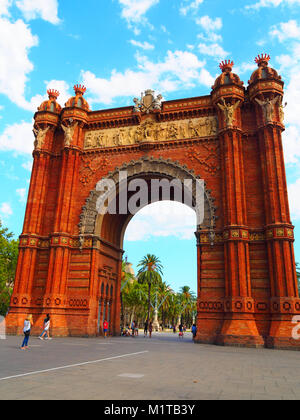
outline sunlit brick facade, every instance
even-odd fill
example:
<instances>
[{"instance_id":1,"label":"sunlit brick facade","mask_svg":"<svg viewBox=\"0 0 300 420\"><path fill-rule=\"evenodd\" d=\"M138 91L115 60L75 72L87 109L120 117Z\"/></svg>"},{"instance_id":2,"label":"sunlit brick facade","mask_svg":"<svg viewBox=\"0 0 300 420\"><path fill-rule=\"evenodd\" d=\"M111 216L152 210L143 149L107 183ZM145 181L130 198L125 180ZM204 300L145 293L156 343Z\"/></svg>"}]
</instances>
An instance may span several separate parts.
<instances>
[{"instance_id":1,"label":"sunlit brick facade","mask_svg":"<svg viewBox=\"0 0 300 420\"><path fill-rule=\"evenodd\" d=\"M135 106L92 112L84 98L85 88L79 85L75 86L75 96L69 100L63 110L57 103L58 91L49 91L49 100L43 103L35 115L35 136L34 162L23 230L20 240L20 250L14 290L7 322L8 333L21 333L25 314L33 313L35 321L34 333L39 331L46 313L52 314L52 335L93 336L99 334L104 317L109 319L111 332L117 335L120 329L120 283L124 233L131 216L126 214L101 216L97 214L97 182L106 177L116 181L119 170L127 170L129 179L140 177L149 182L152 178L205 179L205 217L203 223L195 228L198 253L198 329L197 342L206 343L283 348L300 348L300 343L292 339L292 317L300 312L293 245L294 235L290 218L281 135L284 129L282 100L284 82L269 65L269 56L263 55L256 59L258 66L246 87L232 71L233 63L228 60L220 65L222 73L207 96L162 102L149 91L139 100L135 99Z\"/></svg>"}]
</instances>

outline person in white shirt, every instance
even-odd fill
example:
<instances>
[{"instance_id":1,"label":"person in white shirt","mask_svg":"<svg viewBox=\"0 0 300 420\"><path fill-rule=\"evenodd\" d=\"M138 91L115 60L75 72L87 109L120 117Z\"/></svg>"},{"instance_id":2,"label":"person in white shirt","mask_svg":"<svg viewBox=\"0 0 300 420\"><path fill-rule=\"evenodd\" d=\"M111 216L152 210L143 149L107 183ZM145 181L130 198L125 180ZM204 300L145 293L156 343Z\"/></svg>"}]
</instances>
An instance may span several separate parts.
<instances>
[{"instance_id":1,"label":"person in white shirt","mask_svg":"<svg viewBox=\"0 0 300 420\"><path fill-rule=\"evenodd\" d=\"M21 348L21 350L28 349L28 343L32 325L33 327L33 320L32 315L28 315L24 322L24 326L23 331L25 337L24 338Z\"/></svg>"},{"instance_id":2,"label":"person in white shirt","mask_svg":"<svg viewBox=\"0 0 300 420\"><path fill-rule=\"evenodd\" d=\"M50 316L48 313L47 316L44 321L44 324L43 331L39 338L42 340L43 340L45 336L45 339L51 339L49 331L50 327Z\"/></svg>"}]
</instances>

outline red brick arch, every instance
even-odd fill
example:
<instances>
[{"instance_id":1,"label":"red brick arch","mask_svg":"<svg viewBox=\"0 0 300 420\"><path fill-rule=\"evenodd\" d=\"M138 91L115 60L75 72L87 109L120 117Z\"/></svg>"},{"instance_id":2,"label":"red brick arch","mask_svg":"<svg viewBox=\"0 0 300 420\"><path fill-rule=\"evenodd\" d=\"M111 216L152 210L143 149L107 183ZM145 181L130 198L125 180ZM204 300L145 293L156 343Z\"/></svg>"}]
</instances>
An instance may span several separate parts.
<instances>
[{"instance_id":1,"label":"red brick arch","mask_svg":"<svg viewBox=\"0 0 300 420\"><path fill-rule=\"evenodd\" d=\"M233 61L221 63L222 75L218 77L209 96L162 102L150 90L146 91L147 101L143 98L133 106L92 112L83 97L85 87L75 85L76 95L81 98L82 108L71 98L63 109L56 103L57 95L50 98L56 105L54 113L42 104L35 116L35 144L33 169L23 230L20 240L20 251L10 311L6 321L8 333L21 333L25 314L33 313L35 321L34 331L39 333L45 313L52 313L52 335L96 335L99 331L104 308L110 311L111 333L118 334L120 327L120 287L124 232L132 214L98 216L96 204L99 197L96 184L104 178L116 180L120 171L127 170L130 179L138 176L149 182L154 178L183 179L196 179L201 176L205 182L205 201L204 222L196 227L198 279L198 330L196 342L227 345L264 346L276 348L300 348L300 343L292 337L293 316L300 313L293 243L294 229L290 217L281 136L284 129L282 108L283 82L277 72L268 66L269 56L263 55L256 60L260 68L252 75L247 88L232 71ZM101 291L102 283L109 288L109 297Z\"/></svg>"}]
</instances>

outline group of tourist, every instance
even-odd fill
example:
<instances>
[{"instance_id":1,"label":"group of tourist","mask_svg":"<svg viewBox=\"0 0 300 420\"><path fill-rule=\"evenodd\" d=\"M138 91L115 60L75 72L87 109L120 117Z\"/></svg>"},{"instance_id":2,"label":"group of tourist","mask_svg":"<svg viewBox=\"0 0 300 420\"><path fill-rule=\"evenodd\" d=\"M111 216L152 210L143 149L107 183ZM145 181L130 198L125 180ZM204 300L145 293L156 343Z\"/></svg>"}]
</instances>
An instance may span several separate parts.
<instances>
[{"instance_id":1,"label":"group of tourist","mask_svg":"<svg viewBox=\"0 0 300 420\"><path fill-rule=\"evenodd\" d=\"M28 344L33 324L33 319L32 314L28 315L24 322L24 329L23 327L24 338L23 342L21 346L21 350L29 349L28 348ZM39 335L39 339L44 340L51 340L50 333L50 316L48 313L46 317L44 320L43 330L40 336Z\"/></svg>"},{"instance_id":2,"label":"group of tourist","mask_svg":"<svg viewBox=\"0 0 300 420\"><path fill-rule=\"evenodd\" d=\"M124 327L121 328L121 335L124 336L128 336L135 337L139 335L139 330L138 325L136 321L132 321L131 326L127 325L124 329ZM144 325L144 337L147 337L149 332L149 338L153 337L152 336L153 327L152 322L148 323L147 320Z\"/></svg>"},{"instance_id":3,"label":"group of tourist","mask_svg":"<svg viewBox=\"0 0 300 420\"><path fill-rule=\"evenodd\" d=\"M33 324L33 319L32 315L28 315L24 322L24 329L23 327L24 339L20 350L28 349L28 344L31 331ZM50 316L48 313L44 321L43 330L38 339L45 340L51 340L50 335ZM132 321L131 326L131 333L128 325L126 329L122 329L121 336L130 336L134 337L138 335L139 330L136 321ZM146 321L144 325L144 337L147 337L149 332L149 338L151 338L153 330L153 325L151 321L150 322ZM183 338L186 330L186 326L181 323L179 326L179 338ZM103 333L105 339L108 332L109 326L108 322L104 319L103 326ZM196 324L193 324L192 329L193 338L195 339L197 333L197 329ZM173 327L173 332L176 333L176 326Z\"/></svg>"},{"instance_id":4,"label":"group of tourist","mask_svg":"<svg viewBox=\"0 0 300 420\"><path fill-rule=\"evenodd\" d=\"M184 325L181 323L178 328L179 330L179 338L184 338L184 334L186 331L186 325ZM191 329L192 335L193 335L193 339L195 339L197 334L197 327L194 323ZM176 333L176 326L173 327L173 332Z\"/></svg>"}]
</instances>

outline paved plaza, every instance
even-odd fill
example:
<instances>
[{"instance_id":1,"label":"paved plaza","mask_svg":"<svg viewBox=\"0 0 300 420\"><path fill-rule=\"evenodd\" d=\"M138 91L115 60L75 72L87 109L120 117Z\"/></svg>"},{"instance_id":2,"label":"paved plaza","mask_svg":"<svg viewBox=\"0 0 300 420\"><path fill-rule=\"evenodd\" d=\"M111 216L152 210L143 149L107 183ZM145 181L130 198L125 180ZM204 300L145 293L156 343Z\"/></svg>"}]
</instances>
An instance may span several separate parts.
<instances>
[{"instance_id":1,"label":"paved plaza","mask_svg":"<svg viewBox=\"0 0 300 420\"><path fill-rule=\"evenodd\" d=\"M25 351L18 350L22 337L9 337L5 340L0 340L0 399L22 400L33 399L51 400L56 399L144 400L182 400L231 399L300 399L300 352L259 349L251 349L192 344L191 334L186 334L183 340L179 340L178 336L171 333L156 334L151 338L138 337L94 338L90 339L78 338L59 338L48 341L41 341L35 337L30 337L30 349Z\"/></svg>"}]
</instances>

